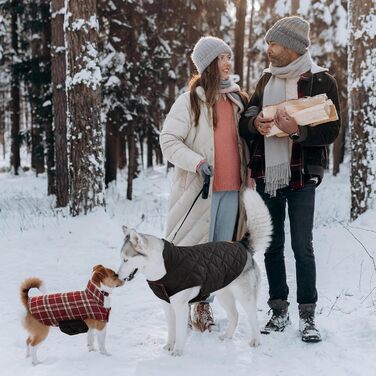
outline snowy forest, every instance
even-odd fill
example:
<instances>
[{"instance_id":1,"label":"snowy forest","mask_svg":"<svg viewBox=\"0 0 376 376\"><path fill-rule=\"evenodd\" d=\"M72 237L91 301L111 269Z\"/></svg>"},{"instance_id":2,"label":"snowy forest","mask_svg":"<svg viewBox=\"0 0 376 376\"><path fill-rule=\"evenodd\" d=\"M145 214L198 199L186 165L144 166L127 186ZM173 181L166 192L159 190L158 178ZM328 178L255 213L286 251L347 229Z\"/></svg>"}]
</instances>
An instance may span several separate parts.
<instances>
[{"instance_id":1,"label":"snowy forest","mask_svg":"<svg viewBox=\"0 0 376 376\"><path fill-rule=\"evenodd\" d=\"M295 14L305 17L311 24L311 53L316 62L326 67L337 79L340 95L342 130L332 149L332 174L337 175L346 153L351 156L351 218L355 219L369 207L371 197L375 190L375 51L375 1L317 0L211 1L197 0L126 1L2 0L0 19L0 63L1 97L0 140L2 148L3 172L10 171L17 176L20 169L31 169L37 176L45 172L48 177L48 194L56 195L56 207L69 207L72 216L104 204L104 191L117 177L117 171L127 169L127 199L132 200L134 181L141 169L164 163L157 139L165 116L178 94L185 90L194 69L190 56L194 43L204 34L223 38L234 48L234 72L245 90L250 94L267 63L263 38L266 31L278 17ZM28 155L21 162L21 154Z\"/></svg>"},{"instance_id":2,"label":"snowy forest","mask_svg":"<svg viewBox=\"0 0 376 376\"><path fill-rule=\"evenodd\" d=\"M0 336L0 367L3 375L100 375L105 372L117 375L214 375L295 376L308 375L371 376L375 373L376 320L376 0L0 0L0 254L4 255L2 274L10 287L0 299L0 312L5 324L4 335ZM325 250L317 255L319 292L318 321L323 333L323 341L315 348L303 345L296 337L296 328L289 330L290 337L267 337L258 350L246 346L247 325L241 324L233 342L219 342L208 334L191 332L185 356L180 359L168 357L162 350L166 332L164 317L156 299L140 279L114 293L107 341L112 356L99 358L98 354L86 353L83 336L71 338L53 331L40 353L43 367L33 370L24 357L24 333L20 321L19 285L25 277L39 276L48 283L48 291L76 290L85 285L94 264L104 263L117 270L123 223L163 237L173 167L163 156L158 140L165 118L177 97L188 90L188 82L196 71L190 56L199 37L210 35L223 39L234 51L233 76L240 87L251 95L269 62L266 53L265 32L281 17L297 15L310 22L311 58L319 65L327 68L338 84L341 124L340 134L329 149L330 163L318 194L315 216L315 248ZM263 269L259 313L260 322L267 317L267 278ZM289 276L294 280L294 258L291 254L287 258ZM214 310L219 326L224 325L225 317L214 303ZM257 261L262 270L263 255L257 255ZM292 315L298 310L292 303Z\"/></svg>"}]
</instances>

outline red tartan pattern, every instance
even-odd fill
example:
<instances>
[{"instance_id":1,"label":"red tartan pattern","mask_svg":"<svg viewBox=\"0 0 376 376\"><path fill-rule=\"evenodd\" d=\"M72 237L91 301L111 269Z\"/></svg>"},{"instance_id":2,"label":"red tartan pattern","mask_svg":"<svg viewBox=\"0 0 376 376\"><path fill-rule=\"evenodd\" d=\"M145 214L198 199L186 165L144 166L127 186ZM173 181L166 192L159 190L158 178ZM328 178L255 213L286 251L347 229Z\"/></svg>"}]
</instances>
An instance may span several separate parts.
<instances>
[{"instance_id":1,"label":"red tartan pattern","mask_svg":"<svg viewBox=\"0 0 376 376\"><path fill-rule=\"evenodd\" d=\"M58 326L60 321L78 319L92 319L109 322L110 308L103 307L104 301L104 293L91 281L89 281L85 291L79 291L63 293L58 293L33 297L29 298L28 305L29 310L33 317L45 325L50 326Z\"/></svg>"}]
</instances>

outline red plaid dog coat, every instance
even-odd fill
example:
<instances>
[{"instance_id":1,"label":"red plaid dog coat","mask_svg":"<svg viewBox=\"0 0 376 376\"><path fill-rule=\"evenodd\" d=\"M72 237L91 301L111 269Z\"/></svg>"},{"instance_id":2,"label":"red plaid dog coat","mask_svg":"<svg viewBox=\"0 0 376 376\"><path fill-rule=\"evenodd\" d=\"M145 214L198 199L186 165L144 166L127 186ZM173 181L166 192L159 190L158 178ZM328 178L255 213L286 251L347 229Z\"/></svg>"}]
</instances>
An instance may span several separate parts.
<instances>
[{"instance_id":1,"label":"red plaid dog coat","mask_svg":"<svg viewBox=\"0 0 376 376\"><path fill-rule=\"evenodd\" d=\"M109 318L110 308L104 308L104 297L106 293L101 291L90 279L85 290L86 291L79 291L63 293L59 293L39 296L29 298L28 304L28 308L33 317L45 325L50 326L59 326L59 322L66 320L91 319L108 322Z\"/></svg>"}]
</instances>

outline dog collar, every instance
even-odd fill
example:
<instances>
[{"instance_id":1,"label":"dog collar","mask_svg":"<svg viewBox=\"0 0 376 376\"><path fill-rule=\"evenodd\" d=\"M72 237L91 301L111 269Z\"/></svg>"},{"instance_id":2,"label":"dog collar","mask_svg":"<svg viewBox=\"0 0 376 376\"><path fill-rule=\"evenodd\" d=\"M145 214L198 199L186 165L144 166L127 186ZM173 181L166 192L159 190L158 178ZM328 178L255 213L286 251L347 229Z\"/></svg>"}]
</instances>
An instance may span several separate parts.
<instances>
[{"instance_id":1,"label":"dog collar","mask_svg":"<svg viewBox=\"0 0 376 376\"><path fill-rule=\"evenodd\" d=\"M90 280L89 280L87 285L86 290L87 291L93 296L102 304L103 304L103 301L104 297L109 296L109 293L105 291L103 291Z\"/></svg>"}]
</instances>

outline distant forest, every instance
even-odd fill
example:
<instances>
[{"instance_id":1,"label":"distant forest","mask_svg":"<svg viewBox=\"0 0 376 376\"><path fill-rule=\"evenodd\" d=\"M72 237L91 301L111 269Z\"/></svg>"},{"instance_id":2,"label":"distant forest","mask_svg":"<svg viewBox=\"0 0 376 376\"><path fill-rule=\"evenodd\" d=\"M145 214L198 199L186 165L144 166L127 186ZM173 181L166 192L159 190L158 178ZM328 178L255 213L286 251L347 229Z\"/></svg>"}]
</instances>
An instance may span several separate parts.
<instances>
[{"instance_id":1,"label":"distant forest","mask_svg":"<svg viewBox=\"0 0 376 376\"><path fill-rule=\"evenodd\" d=\"M341 133L331 150L331 167L333 174L337 174L346 155L351 155L352 219L364 211L375 188L376 132L375 112L376 104L376 53L374 23L376 18L374 4L357 0L154 0L0 0L0 142L1 158L9 158L9 171L17 176L21 169L32 169L36 175L48 173L48 193L56 195L56 207L69 206L72 215L84 213L104 203L104 189L115 180L119 170L127 169L128 183L127 198L132 199L133 182L140 170L164 162L158 140L164 118L177 96L186 89L194 68L190 58L193 46L202 35L213 35L224 39L234 50L234 71L242 88L251 94L268 63L265 52L264 34L276 20L287 15L300 15L309 21L311 26L311 54L317 64L327 67L337 80L340 94L342 126Z\"/></svg>"}]
</instances>

